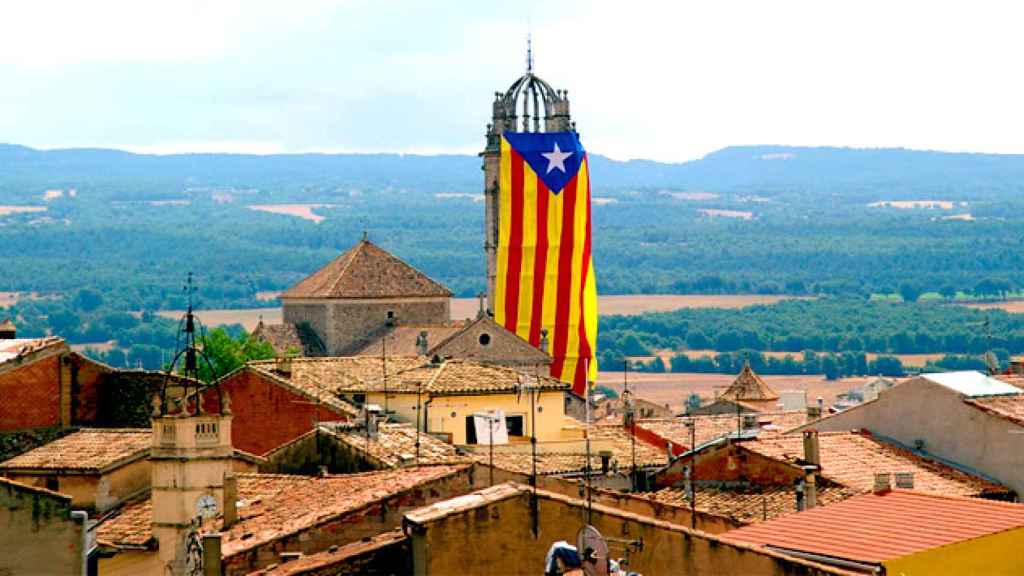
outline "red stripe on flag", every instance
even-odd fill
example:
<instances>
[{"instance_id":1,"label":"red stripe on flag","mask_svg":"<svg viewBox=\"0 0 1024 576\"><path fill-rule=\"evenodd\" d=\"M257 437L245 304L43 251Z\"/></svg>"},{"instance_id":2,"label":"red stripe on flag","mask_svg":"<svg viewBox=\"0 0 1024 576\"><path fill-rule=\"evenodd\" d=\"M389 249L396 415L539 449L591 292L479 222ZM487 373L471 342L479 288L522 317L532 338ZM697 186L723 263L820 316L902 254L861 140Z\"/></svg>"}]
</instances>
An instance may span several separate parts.
<instances>
[{"instance_id":1,"label":"red stripe on flag","mask_svg":"<svg viewBox=\"0 0 1024 576\"><path fill-rule=\"evenodd\" d=\"M560 193L564 195L563 200L562 232L559 249L558 276L556 303L556 314L553 338L553 361L551 367L551 374L557 378L561 378L568 342L568 332L566 328L569 318L571 298L571 290L573 271L571 267L574 242L575 209L577 188L577 176L573 176Z\"/></svg>"},{"instance_id":2,"label":"red stripe on flag","mask_svg":"<svg viewBox=\"0 0 1024 576\"><path fill-rule=\"evenodd\" d=\"M506 276L505 309L505 328L515 333L517 329L519 301L519 289L521 269L523 233L524 191L523 187L524 179L524 161L520 154L514 150L510 150L511 172L511 202L510 233L508 249Z\"/></svg>"},{"instance_id":3,"label":"red stripe on flag","mask_svg":"<svg viewBox=\"0 0 1024 576\"><path fill-rule=\"evenodd\" d=\"M533 294L529 340L530 344L536 347L540 346L540 333L543 321L543 313L544 291L546 275L547 255L549 245L548 234L548 221L549 203L551 194L541 178L537 177L537 205L536 209L537 221L537 235L534 261Z\"/></svg>"},{"instance_id":4,"label":"red stripe on flag","mask_svg":"<svg viewBox=\"0 0 1024 576\"><path fill-rule=\"evenodd\" d=\"M591 248L591 211L589 177L586 193L586 208L585 231L582 263L580 292L579 301L582 308L579 326L579 357L577 361L573 384L573 391L582 396L586 397L586 388L589 375L589 365L591 354L591 344L588 340L586 331L587 321L586 309L584 305L587 280L590 268Z\"/></svg>"}]
</instances>

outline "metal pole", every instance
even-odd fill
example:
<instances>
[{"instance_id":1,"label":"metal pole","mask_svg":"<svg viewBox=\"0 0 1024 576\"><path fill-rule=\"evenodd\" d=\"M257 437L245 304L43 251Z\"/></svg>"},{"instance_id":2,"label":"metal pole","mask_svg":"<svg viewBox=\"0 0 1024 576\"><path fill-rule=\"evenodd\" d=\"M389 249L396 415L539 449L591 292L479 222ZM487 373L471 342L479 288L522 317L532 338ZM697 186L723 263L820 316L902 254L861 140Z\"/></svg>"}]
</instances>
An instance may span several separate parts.
<instances>
[{"instance_id":1,"label":"metal pole","mask_svg":"<svg viewBox=\"0 0 1024 576\"><path fill-rule=\"evenodd\" d=\"M588 359L584 359L585 389L585 403L586 425L585 447L586 451L585 474L586 480L587 502L587 520L588 526L592 521L592 497L591 474L591 429L590 412L591 392L589 380L589 372Z\"/></svg>"},{"instance_id":2,"label":"metal pole","mask_svg":"<svg viewBox=\"0 0 1024 576\"><path fill-rule=\"evenodd\" d=\"M382 363L383 384L384 394L384 412L386 418L388 414L388 401L387 378L386 351L386 341L387 335L385 334L382 338L382 357L381 355Z\"/></svg>"},{"instance_id":3,"label":"metal pole","mask_svg":"<svg viewBox=\"0 0 1024 576\"><path fill-rule=\"evenodd\" d=\"M489 428L489 482L490 486L494 486L493 448L494 444L493 440L495 416L492 414L488 416Z\"/></svg>"},{"instance_id":4,"label":"metal pole","mask_svg":"<svg viewBox=\"0 0 1024 576\"><path fill-rule=\"evenodd\" d=\"M696 529L696 508L695 504L696 492L696 447L695 443L696 419L691 417L690 423L691 433L691 440L690 455L691 461L690 465L691 471L690 493L691 511L691 528Z\"/></svg>"},{"instance_id":5,"label":"metal pole","mask_svg":"<svg viewBox=\"0 0 1024 576\"><path fill-rule=\"evenodd\" d=\"M535 365L535 380L533 388L531 391L531 439L532 461L531 483L532 491L531 507L533 532L535 539L539 534L539 511L537 495L537 450L536 427L536 396L539 390L539 373Z\"/></svg>"},{"instance_id":6,"label":"metal pole","mask_svg":"<svg viewBox=\"0 0 1024 576\"><path fill-rule=\"evenodd\" d=\"M417 385L416 431L415 446L415 464L418 469L420 463L420 423L422 416L421 394L422 382L418 380Z\"/></svg>"}]
</instances>

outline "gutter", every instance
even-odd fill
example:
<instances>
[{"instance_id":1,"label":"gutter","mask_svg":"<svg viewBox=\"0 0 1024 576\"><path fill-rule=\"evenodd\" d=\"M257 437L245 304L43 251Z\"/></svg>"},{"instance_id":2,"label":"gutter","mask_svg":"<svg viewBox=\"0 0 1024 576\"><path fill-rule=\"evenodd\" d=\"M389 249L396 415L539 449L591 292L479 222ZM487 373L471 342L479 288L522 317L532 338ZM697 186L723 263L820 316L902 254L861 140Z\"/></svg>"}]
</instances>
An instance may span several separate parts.
<instances>
[{"instance_id":1,"label":"gutter","mask_svg":"<svg viewBox=\"0 0 1024 576\"><path fill-rule=\"evenodd\" d=\"M884 569L881 565L865 563L848 560L806 552L798 551L786 548L769 545L765 545L764 548L781 554L824 564L834 565L839 567L852 569L873 574L885 575Z\"/></svg>"}]
</instances>

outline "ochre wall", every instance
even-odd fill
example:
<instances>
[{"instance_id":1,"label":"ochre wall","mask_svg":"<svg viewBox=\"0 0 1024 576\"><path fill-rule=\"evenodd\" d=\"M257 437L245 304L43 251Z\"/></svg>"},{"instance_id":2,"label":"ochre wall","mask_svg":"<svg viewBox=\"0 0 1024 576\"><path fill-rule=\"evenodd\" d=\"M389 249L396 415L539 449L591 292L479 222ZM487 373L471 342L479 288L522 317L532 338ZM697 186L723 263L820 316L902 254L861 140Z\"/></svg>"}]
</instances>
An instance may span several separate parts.
<instances>
[{"instance_id":1,"label":"ochre wall","mask_svg":"<svg viewBox=\"0 0 1024 576\"><path fill-rule=\"evenodd\" d=\"M317 406L310 399L287 389L280 384L264 377L248 369L243 369L223 381L221 387L230 393L233 417L232 430L232 442L234 447L257 455L261 455L312 430L316 421L335 421L348 419L345 415L336 412L324 405ZM207 403L215 399L215 394L206 397Z\"/></svg>"},{"instance_id":2,"label":"ochre wall","mask_svg":"<svg viewBox=\"0 0 1024 576\"><path fill-rule=\"evenodd\" d=\"M56 574L73 576L82 574L83 550L82 525L70 517L71 506L69 501L60 497L22 489L0 482L0 574L7 575Z\"/></svg>"},{"instance_id":3,"label":"ochre wall","mask_svg":"<svg viewBox=\"0 0 1024 576\"><path fill-rule=\"evenodd\" d=\"M524 493L412 528L415 576L440 576L452 574L492 574L532 576L541 573L546 552L552 543L563 539L573 544L588 515L586 507L559 496L540 496L539 501L539 537L533 537L528 493ZM725 542L706 534L624 512L618 512L600 505L594 505L591 522L605 537L643 541L642 549L630 551L629 570L652 575L674 574L726 576L848 574L843 572ZM624 546L613 544L611 554L616 558L624 556Z\"/></svg>"},{"instance_id":4,"label":"ochre wall","mask_svg":"<svg viewBox=\"0 0 1024 576\"><path fill-rule=\"evenodd\" d=\"M343 545L401 527L403 515L409 511L439 501L462 495L480 488L471 466L457 473L391 496L386 499L323 522L280 539L223 558L223 569L226 576L243 575L281 561L280 552L299 552L310 554L325 550L334 545Z\"/></svg>"},{"instance_id":5,"label":"ochre wall","mask_svg":"<svg viewBox=\"0 0 1024 576\"><path fill-rule=\"evenodd\" d=\"M163 576L164 572L161 568L159 554L155 551L133 550L120 551L111 558L98 558L98 576Z\"/></svg>"},{"instance_id":6,"label":"ochre wall","mask_svg":"<svg viewBox=\"0 0 1024 576\"><path fill-rule=\"evenodd\" d=\"M428 432L452 433L453 444L466 444L466 417L478 412L496 409L503 410L506 416L519 415L524 416L524 432L528 438L532 429L530 395L524 393L518 397L513 393L469 396L442 396L434 397L427 410ZM565 425L563 392L559 391L538 393L536 404L537 408L537 427L536 434L539 442L555 441L578 437L578 432L569 432L562 429Z\"/></svg>"},{"instance_id":7,"label":"ochre wall","mask_svg":"<svg viewBox=\"0 0 1024 576\"><path fill-rule=\"evenodd\" d=\"M929 576L937 574L1004 576L1018 575L1024 573L1024 527L921 552L883 563L887 576Z\"/></svg>"},{"instance_id":8,"label":"ochre wall","mask_svg":"<svg viewBox=\"0 0 1024 576\"><path fill-rule=\"evenodd\" d=\"M0 373L0 430L16 430L26 428L48 427L62 425L61 408L61 366L59 353L49 356Z\"/></svg>"}]
</instances>

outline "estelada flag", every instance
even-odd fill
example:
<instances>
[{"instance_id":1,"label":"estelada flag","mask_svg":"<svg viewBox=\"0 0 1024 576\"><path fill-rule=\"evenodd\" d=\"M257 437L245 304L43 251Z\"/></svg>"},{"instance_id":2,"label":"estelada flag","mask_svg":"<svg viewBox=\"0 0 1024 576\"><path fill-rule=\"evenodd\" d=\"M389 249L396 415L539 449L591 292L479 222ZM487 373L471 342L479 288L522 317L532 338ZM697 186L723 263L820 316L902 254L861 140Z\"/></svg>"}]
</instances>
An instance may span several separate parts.
<instances>
[{"instance_id":1,"label":"estelada flag","mask_svg":"<svg viewBox=\"0 0 1024 576\"><path fill-rule=\"evenodd\" d=\"M536 346L540 345L542 327L548 331L552 377L572 383L575 393L584 394L587 382L596 380L597 291L591 252L591 204L587 155L574 132L537 133L505 132L502 138L499 183L499 232L494 310L496 322Z\"/></svg>"}]
</instances>

